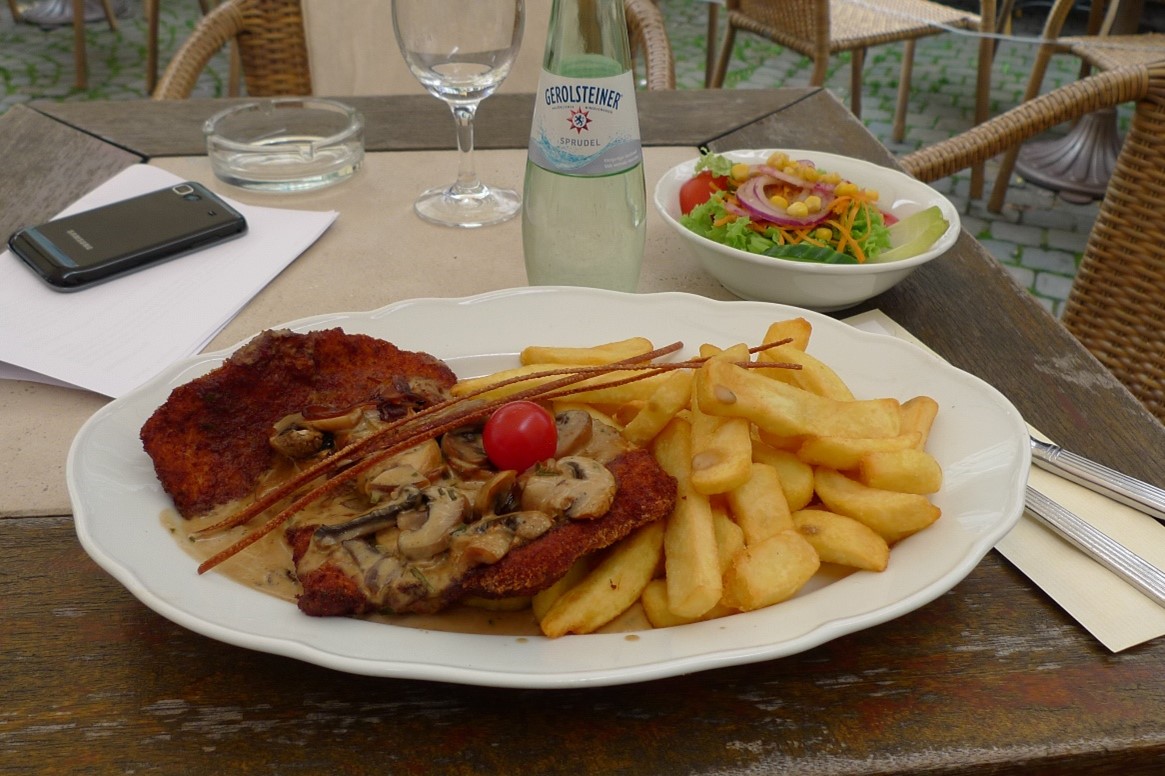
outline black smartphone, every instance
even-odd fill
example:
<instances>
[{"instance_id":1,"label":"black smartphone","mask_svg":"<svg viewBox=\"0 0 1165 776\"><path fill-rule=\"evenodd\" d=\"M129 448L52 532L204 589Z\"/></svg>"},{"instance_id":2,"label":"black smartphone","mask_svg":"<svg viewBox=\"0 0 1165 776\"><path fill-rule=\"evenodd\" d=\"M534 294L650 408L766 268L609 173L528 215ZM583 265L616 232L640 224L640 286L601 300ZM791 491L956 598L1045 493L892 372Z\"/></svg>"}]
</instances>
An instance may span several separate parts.
<instances>
[{"instance_id":1,"label":"black smartphone","mask_svg":"<svg viewBox=\"0 0 1165 776\"><path fill-rule=\"evenodd\" d=\"M54 290L73 291L240 236L248 229L244 216L198 182L188 181L173 186L17 231L8 239L9 248Z\"/></svg>"}]
</instances>

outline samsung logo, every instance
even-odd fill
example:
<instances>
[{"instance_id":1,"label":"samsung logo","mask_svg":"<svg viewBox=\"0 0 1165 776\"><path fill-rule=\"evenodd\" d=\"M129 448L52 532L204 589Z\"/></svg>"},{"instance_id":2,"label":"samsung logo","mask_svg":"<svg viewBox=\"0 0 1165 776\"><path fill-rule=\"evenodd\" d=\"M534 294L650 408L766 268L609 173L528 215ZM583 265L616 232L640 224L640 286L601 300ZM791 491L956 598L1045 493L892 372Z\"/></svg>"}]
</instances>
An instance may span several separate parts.
<instances>
[{"instance_id":1,"label":"samsung logo","mask_svg":"<svg viewBox=\"0 0 1165 776\"><path fill-rule=\"evenodd\" d=\"M76 243L86 250L92 250L93 246L76 232L74 229L68 229L66 232Z\"/></svg>"}]
</instances>

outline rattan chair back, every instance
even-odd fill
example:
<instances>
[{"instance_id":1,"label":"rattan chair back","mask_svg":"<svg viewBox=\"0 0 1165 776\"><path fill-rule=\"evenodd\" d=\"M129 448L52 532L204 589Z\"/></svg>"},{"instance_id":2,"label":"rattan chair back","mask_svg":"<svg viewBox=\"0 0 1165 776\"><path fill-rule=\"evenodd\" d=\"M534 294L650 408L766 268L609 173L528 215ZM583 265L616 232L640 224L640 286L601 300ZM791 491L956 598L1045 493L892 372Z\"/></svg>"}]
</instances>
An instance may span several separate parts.
<instances>
[{"instance_id":1,"label":"rattan chair back","mask_svg":"<svg viewBox=\"0 0 1165 776\"><path fill-rule=\"evenodd\" d=\"M183 99L189 97L210 60L229 43L237 41L246 92L252 96L304 96L312 93L310 72L300 0L229 0L202 17L165 70L153 94L155 99Z\"/></svg>"},{"instance_id":2,"label":"rattan chair back","mask_svg":"<svg viewBox=\"0 0 1165 776\"><path fill-rule=\"evenodd\" d=\"M907 155L899 161L905 170L923 181L933 181L1001 153L1054 126L1100 109L1136 102L1130 130L1122 146L1063 313L1062 322L1083 345L1160 420L1165 421L1165 198L1161 194L1165 189L1165 62L1151 65L1131 65L1090 76L1023 103L988 122L949 139Z\"/></svg>"},{"instance_id":3,"label":"rattan chair back","mask_svg":"<svg viewBox=\"0 0 1165 776\"><path fill-rule=\"evenodd\" d=\"M152 95L157 99L184 99L189 97L210 60L231 41L237 41L246 91L249 96L300 96L313 94L301 5L299 0L228 0L202 18L169 64ZM675 89L674 57L659 8L650 0L623 0L633 50L643 53L647 89Z\"/></svg>"}]
</instances>

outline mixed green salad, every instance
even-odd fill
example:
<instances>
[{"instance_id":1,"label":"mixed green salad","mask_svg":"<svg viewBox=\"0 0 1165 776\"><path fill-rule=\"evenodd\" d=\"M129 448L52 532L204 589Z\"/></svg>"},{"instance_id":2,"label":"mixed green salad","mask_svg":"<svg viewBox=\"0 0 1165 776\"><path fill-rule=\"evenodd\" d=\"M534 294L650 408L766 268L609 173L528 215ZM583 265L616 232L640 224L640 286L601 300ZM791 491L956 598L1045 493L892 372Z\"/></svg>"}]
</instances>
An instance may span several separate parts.
<instances>
[{"instance_id":1,"label":"mixed green salad","mask_svg":"<svg viewBox=\"0 0 1165 776\"><path fill-rule=\"evenodd\" d=\"M811 161L795 160L778 151L760 164L739 163L720 155L705 152L697 162L693 176L680 189L681 223L693 232L727 246L752 253L794 260L836 264L855 264L891 261L924 252L946 231L948 224L935 205L900 221L878 207L878 191L863 188L833 172L819 170Z\"/></svg>"}]
</instances>

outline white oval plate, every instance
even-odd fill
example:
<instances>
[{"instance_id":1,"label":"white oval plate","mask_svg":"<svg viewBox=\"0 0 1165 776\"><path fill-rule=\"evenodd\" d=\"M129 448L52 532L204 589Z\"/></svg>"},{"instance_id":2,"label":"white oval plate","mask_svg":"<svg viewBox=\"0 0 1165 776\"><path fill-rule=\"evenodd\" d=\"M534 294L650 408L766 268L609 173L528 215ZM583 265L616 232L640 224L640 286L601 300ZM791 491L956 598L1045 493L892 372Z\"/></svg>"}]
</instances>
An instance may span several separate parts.
<instances>
[{"instance_id":1,"label":"white oval plate","mask_svg":"<svg viewBox=\"0 0 1165 776\"><path fill-rule=\"evenodd\" d=\"M424 350L447 360L462 377L516 365L519 349L529 344L585 345L639 335L660 345L681 340L690 354L702 343L758 343L771 321L802 314L815 325L810 351L830 363L860 397L933 395L941 407L929 447L945 468L945 483L936 500L944 514L935 525L895 546L888 569L880 574L858 572L828 584L813 585L794 599L768 609L686 626L628 634L601 634L550 639L435 632L355 620L304 617L295 606L212 573L199 577L194 560L180 549L159 518L170 504L137 437L142 424L176 387L218 366L230 351L201 355L176 364L135 392L103 407L79 431L68 456L67 477L78 537L88 554L145 604L173 622L214 639L353 673L493 686L536 688L593 686L635 682L790 655L914 610L952 588L975 566L1021 515L1030 459L1025 426L1017 411L995 389L912 345L890 337L862 332L817 313L766 303L714 301L685 294L632 295L586 289L540 287L505 290L470 298L408 300L371 312L318 316L286 324L296 331L335 327L381 337L407 349Z\"/></svg>"}]
</instances>

